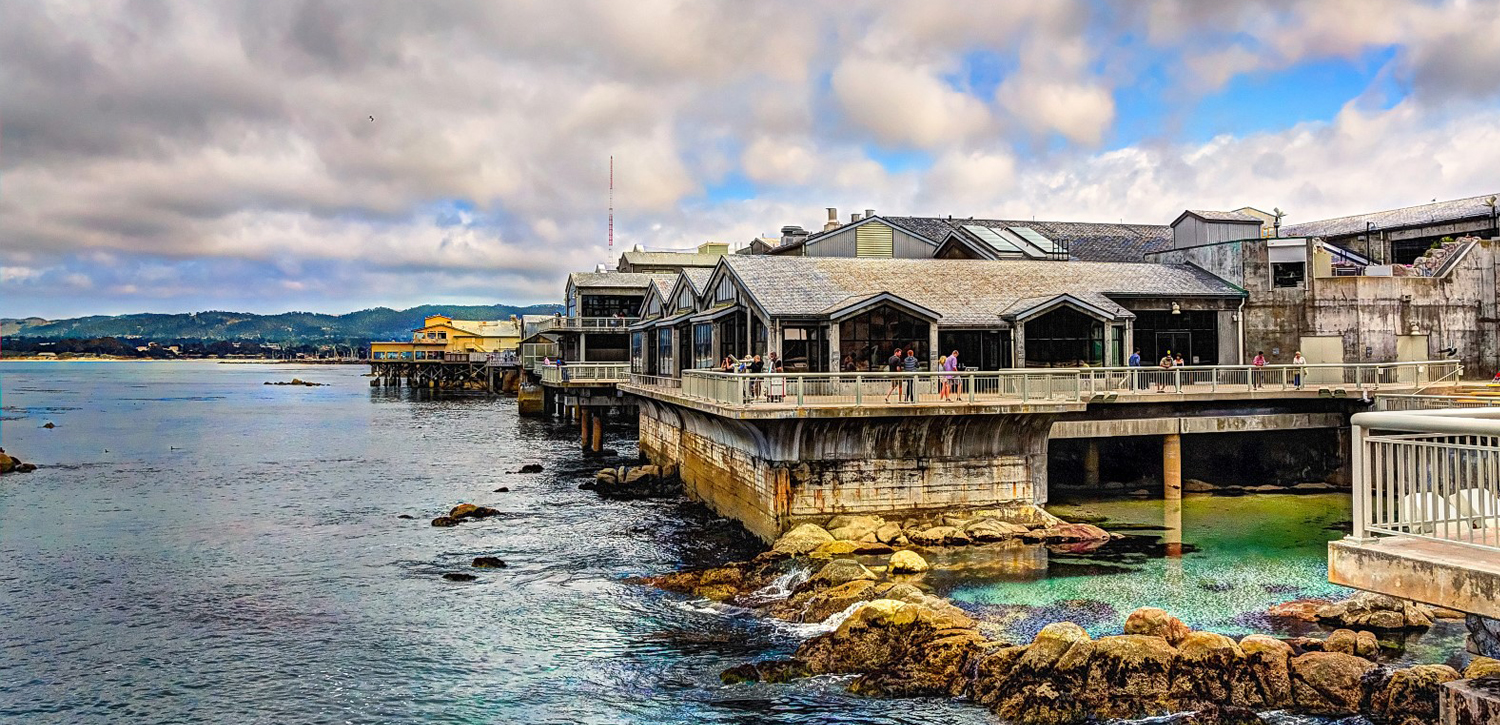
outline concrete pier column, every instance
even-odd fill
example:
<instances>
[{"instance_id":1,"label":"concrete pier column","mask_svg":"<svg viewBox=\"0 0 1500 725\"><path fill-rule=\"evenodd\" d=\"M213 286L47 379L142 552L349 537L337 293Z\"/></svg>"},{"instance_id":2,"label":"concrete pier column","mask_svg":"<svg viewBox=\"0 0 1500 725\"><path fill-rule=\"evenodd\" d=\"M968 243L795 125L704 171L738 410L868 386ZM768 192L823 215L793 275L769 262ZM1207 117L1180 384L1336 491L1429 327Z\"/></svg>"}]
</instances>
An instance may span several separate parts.
<instances>
[{"instance_id":1,"label":"concrete pier column","mask_svg":"<svg viewBox=\"0 0 1500 725\"><path fill-rule=\"evenodd\" d=\"M597 453L602 450L603 428L603 413L597 413L592 416L592 431L591 450Z\"/></svg>"},{"instance_id":2,"label":"concrete pier column","mask_svg":"<svg viewBox=\"0 0 1500 725\"><path fill-rule=\"evenodd\" d=\"M581 439L581 445L585 448L589 447L590 439L590 424L591 412L580 405L577 409L578 417L580 423Z\"/></svg>"},{"instance_id":3,"label":"concrete pier column","mask_svg":"<svg viewBox=\"0 0 1500 725\"><path fill-rule=\"evenodd\" d=\"M1163 472L1164 494L1166 499L1180 499L1182 495L1181 454L1181 435L1175 433L1164 436L1163 441Z\"/></svg>"},{"instance_id":4,"label":"concrete pier column","mask_svg":"<svg viewBox=\"0 0 1500 725\"><path fill-rule=\"evenodd\" d=\"M1100 463L1098 443L1097 439L1089 439L1086 444L1084 463L1084 484L1090 488L1097 488L1100 484L1100 478L1099 467Z\"/></svg>"}]
</instances>

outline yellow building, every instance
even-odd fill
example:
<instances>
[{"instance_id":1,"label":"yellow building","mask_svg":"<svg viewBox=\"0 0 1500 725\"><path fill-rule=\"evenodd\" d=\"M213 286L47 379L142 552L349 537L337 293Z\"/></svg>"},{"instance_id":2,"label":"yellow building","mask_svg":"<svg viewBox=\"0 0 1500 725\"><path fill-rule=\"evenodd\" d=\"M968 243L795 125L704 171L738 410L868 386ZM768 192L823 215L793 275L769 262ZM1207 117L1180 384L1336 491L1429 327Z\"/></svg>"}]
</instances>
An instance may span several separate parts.
<instances>
[{"instance_id":1,"label":"yellow building","mask_svg":"<svg viewBox=\"0 0 1500 725\"><path fill-rule=\"evenodd\" d=\"M436 315L425 318L423 326L414 330L411 341L391 341L371 342L371 358L378 360L443 360L446 353L490 353L517 349L522 336L522 326L519 320L484 321L456 320L446 316Z\"/></svg>"}]
</instances>

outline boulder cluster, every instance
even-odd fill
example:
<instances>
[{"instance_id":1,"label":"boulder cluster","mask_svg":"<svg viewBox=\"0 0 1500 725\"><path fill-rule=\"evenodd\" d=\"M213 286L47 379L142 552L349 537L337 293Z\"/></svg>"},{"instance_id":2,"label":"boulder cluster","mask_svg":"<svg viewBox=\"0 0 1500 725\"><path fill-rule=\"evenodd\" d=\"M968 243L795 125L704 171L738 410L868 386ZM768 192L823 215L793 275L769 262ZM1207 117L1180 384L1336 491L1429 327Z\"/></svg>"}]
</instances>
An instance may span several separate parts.
<instances>
[{"instance_id":1,"label":"boulder cluster","mask_svg":"<svg viewBox=\"0 0 1500 725\"><path fill-rule=\"evenodd\" d=\"M1346 600L1337 602L1318 600L1297 600L1276 605L1268 611L1271 616L1348 628L1393 631L1429 628L1438 614L1432 607L1419 603L1370 592L1361 592Z\"/></svg>"},{"instance_id":2,"label":"boulder cluster","mask_svg":"<svg viewBox=\"0 0 1500 725\"><path fill-rule=\"evenodd\" d=\"M1287 710L1310 715L1340 717L1364 714L1375 722L1408 725L1435 722L1441 684L1461 677L1447 665L1420 665L1400 669L1383 667L1364 657L1340 651L1299 652L1281 639L1252 634L1237 640L1212 632L1194 631L1161 609L1144 608L1129 615L1122 634L1093 638L1079 625L1064 621L1046 626L1029 644L1017 645L987 637L974 620L954 608L905 599L883 598L860 605L834 631L808 639L789 660L740 666L722 673L726 683L748 680L779 681L793 677L834 673L857 674L850 691L873 696L963 696L1017 725L1054 725L1112 718L1136 718L1194 712L1192 723L1253 723L1258 711Z\"/></svg>"},{"instance_id":3,"label":"boulder cluster","mask_svg":"<svg viewBox=\"0 0 1500 725\"><path fill-rule=\"evenodd\" d=\"M25 473L35 471L36 467L34 464L22 462L22 461L5 453L4 449L0 449L0 474L17 473Z\"/></svg>"},{"instance_id":4,"label":"boulder cluster","mask_svg":"<svg viewBox=\"0 0 1500 725\"><path fill-rule=\"evenodd\" d=\"M501 514L499 510L493 508L467 503L463 503L451 509L448 514L432 519L431 525L435 527L450 527L455 526L467 519L482 519Z\"/></svg>"},{"instance_id":5,"label":"boulder cluster","mask_svg":"<svg viewBox=\"0 0 1500 725\"><path fill-rule=\"evenodd\" d=\"M286 386L301 386L316 387L325 386L328 384L305 381L298 378L294 378L290 381L279 381L275 382L267 381L263 385Z\"/></svg>"},{"instance_id":6,"label":"boulder cluster","mask_svg":"<svg viewBox=\"0 0 1500 725\"><path fill-rule=\"evenodd\" d=\"M952 547L1001 542L1015 539L1036 542L1102 545L1116 537L1094 525L1064 522L1034 506L1013 509L981 510L891 521L878 516L835 516L823 524L803 523L785 534L773 545L773 550L794 556L806 555L812 558L827 558L849 554L882 554L907 546L930 547Z\"/></svg>"},{"instance_id":7,"label":"boulder cluster","mask_svg":"<svg viewBox=\"0 0 1500 725\"><path fill-rule=\"evenodd\" d=\"M623 466L598 470L592 481L580 485L579 489L596 491L600 497L618 499L634 499L667 497L675 495L681 490L675 467L664 467L648 464L637 466Z\"/></svg>"}]
</instances>

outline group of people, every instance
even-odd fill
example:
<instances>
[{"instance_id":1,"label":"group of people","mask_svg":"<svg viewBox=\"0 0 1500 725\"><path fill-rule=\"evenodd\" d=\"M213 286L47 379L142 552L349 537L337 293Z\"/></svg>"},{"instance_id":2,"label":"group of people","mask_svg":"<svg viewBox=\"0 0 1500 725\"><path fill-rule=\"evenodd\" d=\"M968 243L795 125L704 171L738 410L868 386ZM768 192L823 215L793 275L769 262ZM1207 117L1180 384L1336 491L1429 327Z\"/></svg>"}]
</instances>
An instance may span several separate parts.
<instances>
[{"instance_id":1,"label":"group of people","mask_svg":"<svg viewBox=\"0 0 1500 725\"><path fill-rule=\"evenodd\" d=\"M741 359L737 359L732 355L728 355L720 362L719 371L725 372L758 374L768 372L783 372L783 364L777 353L773 351L768 353L767 360L763 360L761 355L747 355Z\"/></svg>"},{"instance_id":2,"label":"group of people","mask_svg":"<svg viewBox=\"0 0 1500 725\"><path fill-rule=\"evenodd\" d=\"M1308 362L1298 350L1290 363L1296 367L1293 371L1293 386L1299 390L1302 386L1304 367ZM1175 354L1169 350L1158 362L1158 367L1164 371L1185 366L1185 361L1180 353ZM1252 390L1264 388L1264 371L1256 370L1250 374L1250 385ZM1172 376L1156 374L1157 392L1164 393L1169 383L1173 382ZM1251 364L1254 368L1264 368L1268 363L1264 351L1258 351ZM1137 348L1128 359L1128 367L1142 367L1141 351ZM1132 387L1141 387L1133 382Z\"/></svg>"},{"instance_id":3,"label":"group of people","mask_svg":"<svg viewBox=\"0 0 1500 725\"><path fill-rule=\"evenodd\" d=\"M958 359L959 352L955 350L939 358L936 369L945 373L939 377L939 399L943 401L959 399L959 389L958 376L953 374L961 369ZM887 371L893 373L912 373L918 371L920 362L913 347L903 350L896 348L888 359L886 365ZM904 402L916 402L916 377L893 377L889 388L885 396L885 402L889 404L892 394L899 394Z\"/></svg>"}]
</instances>

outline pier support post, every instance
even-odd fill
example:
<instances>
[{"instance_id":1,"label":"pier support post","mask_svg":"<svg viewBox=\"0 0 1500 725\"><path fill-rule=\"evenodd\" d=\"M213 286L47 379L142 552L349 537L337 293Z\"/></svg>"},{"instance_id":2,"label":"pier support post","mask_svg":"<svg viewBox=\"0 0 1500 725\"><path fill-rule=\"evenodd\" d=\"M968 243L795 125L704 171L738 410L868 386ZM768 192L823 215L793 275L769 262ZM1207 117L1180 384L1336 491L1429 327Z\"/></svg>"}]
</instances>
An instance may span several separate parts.
<instances>
[{"instance_id":1,"label":"pier support post","mask_svg":"<svg viewBox=\"0 0 1500 725\"><path fill-rule=\"evenodd\" d=\"M603 413L595 413L592 417L592 433L591 450L596 453L602 451L603 427Z\"/></svg>"},{"instance_id":2,"label":"pier support post","mask_svg":"<svg viewBox=\"0 0 1500 725\"><path fill-rule=\"evenodd\" d=\"M588 448L590 441L590 424L591 412L580 405L577 409L578 417L580 424L581 440L581 444L584 448Z\"/></svg>"},{"instance_id":3,"label":"pier support post","mask_svg":"<svg viewBox=\"0 0 1500 725\"><path fill-rule=\"evenodd\" d=\"M1099 469L1100 465L1098 439L1089 439L1086 444L1084 463L1084 484L1090 488L1097 488L1100 484L1100 476Z\"/></svg>"},{"instance_id":4,"label":"pier support post","mask_svg":"<svg viewBox=\"0 0 1500 725\"><path fill-rule=\"evenodd\" d=\"M1182 495L1181 456L1181 434L1173 433L1163 437L1163 474L1164 494L1166 499L1180 499Z\"/></svg>"}]
</instances>

